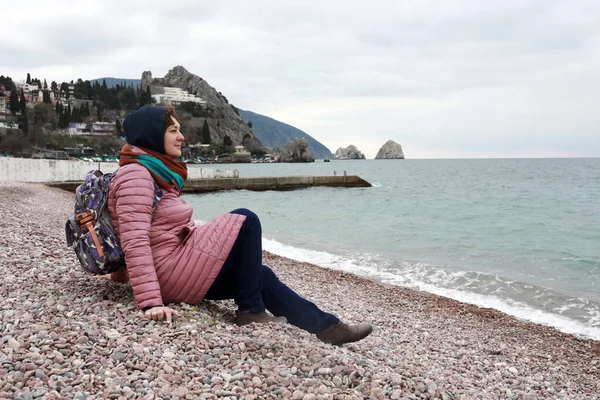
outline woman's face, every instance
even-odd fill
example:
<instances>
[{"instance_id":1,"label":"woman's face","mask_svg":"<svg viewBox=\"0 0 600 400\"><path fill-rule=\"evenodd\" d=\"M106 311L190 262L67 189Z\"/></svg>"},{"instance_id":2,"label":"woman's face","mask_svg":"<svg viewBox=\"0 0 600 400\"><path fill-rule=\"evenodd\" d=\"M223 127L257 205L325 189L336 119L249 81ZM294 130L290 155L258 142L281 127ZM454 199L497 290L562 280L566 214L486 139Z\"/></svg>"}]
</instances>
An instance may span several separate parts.
<instances>
[{"instance_id":1,"label":"woman's face","mask_svg":"<svg viewBox=\"0 0 600 400\"><path fill-rule=\"evenodd\" d=\"M164 137L164 145L166 154L174 158L180 157L182 153L181 152L181 145L184 139L184 137L180 131L180 125L178 121L172 117L171 117L174 124L169 126L166 130Z\"/></svg>"}]
</instances>

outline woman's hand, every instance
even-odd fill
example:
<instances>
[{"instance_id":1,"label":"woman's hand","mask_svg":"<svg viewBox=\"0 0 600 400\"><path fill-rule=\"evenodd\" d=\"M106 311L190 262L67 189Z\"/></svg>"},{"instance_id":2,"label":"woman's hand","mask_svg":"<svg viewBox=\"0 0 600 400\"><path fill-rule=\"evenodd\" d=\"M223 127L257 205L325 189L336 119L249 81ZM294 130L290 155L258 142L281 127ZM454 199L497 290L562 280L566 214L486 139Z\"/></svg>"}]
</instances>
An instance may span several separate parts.
<instances>
[{"instance_id":1,"label":"woman's hand","mask_svg":"<svg viewBox=\"0 0 600 400\"><path fill-rule=\"evenodd\" d=\"M145 311L144 314L147 319L158 321L161 321L166 318L166 322L170 325L172 321L172 317L180 317L179 313L175 310L165 306L156 306Z\"/></svg>"}]
</instances>

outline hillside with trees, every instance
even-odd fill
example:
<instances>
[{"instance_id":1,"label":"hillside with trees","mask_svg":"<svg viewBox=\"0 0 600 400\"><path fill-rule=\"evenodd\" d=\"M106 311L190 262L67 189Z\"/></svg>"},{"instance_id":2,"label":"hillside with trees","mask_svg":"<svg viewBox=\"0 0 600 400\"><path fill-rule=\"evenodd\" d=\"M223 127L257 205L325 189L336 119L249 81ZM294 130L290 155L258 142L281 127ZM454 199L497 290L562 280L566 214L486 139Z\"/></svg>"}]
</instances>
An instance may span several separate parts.
<instances>
[{"instance_id":1,"label":"hillside with trees","mask_svg":"<svg viewBox=\"0 0 600 400\"><path fill-rule=\"evenodd\" d=\"M239 109L241 117L251 126L253 131L265 146L273 148L276 147L282 148L292 141L297 138L306 138L312 157L317 159L322 158L328 158L332 157L331 151L321 143L305 132L295 127L266 116L256 113Z\"/></svg>"}]
</instances>

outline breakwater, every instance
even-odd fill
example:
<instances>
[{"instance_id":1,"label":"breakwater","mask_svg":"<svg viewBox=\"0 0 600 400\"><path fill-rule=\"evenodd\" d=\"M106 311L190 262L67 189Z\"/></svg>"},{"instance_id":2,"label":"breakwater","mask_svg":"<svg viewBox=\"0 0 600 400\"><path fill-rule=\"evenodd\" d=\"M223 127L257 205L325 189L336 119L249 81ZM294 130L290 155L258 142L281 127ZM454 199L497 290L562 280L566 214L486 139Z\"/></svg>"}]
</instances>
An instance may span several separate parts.
<instances>
[{"instance_id":1,"label":"breakwater","mask_svg":"<svg viewBox=\"0 0 600 400\"><path fill-rule=\"evenodd\" d=\"M289 176L285 177L263 177L241 178L223 178L219 177L215 178L189 179L187 180L183 190L184 193L204 193L227 190L247 190L258 191L275 190L279 191L288 190L293 190L311 187L321 186L336 187L371 187L370 183L357 176ZM77 186L84 181L63 181L61 182L47 182L48 186L55 187L74 192Z\"/></svg>"}]
</instances>

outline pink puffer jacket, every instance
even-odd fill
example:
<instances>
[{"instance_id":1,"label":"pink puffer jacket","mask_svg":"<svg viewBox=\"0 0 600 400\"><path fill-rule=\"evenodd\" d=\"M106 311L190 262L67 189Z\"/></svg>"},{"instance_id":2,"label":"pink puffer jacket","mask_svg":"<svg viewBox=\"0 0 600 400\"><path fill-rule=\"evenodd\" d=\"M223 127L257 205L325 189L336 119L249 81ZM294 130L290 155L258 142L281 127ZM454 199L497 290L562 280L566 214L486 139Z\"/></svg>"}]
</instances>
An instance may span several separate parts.
<instances>
[{"instance_id":1,"label":"pink puffer jacket","mask_svg":"<svg viewBox=\"0 0 600 400\"><path fill-rule=\"evenodd\" d=\"M120 167L112 181L109 193L108 206L114 228L120 240L125 256L126 267L112 274L111 278L116 281L130 282L136 303L140 309L177 302L197 304L203 299L222 267L237 237L245 217L237 214L225 214L202 226L195 226L192 217L192 207L179 197L180 193L175 187L163 190L164 194L153 214L154 185L152 176L144 166L136 164L131 164Z\"/></svg>"}]
</instances>

